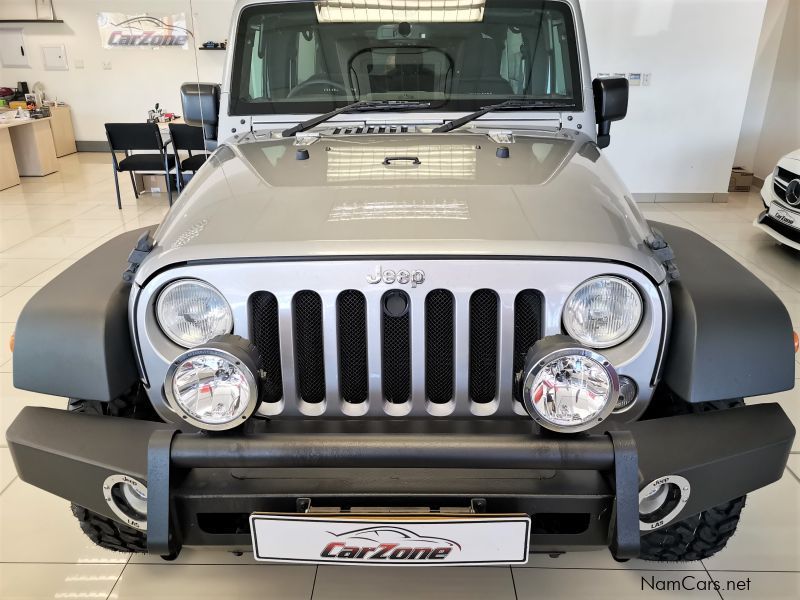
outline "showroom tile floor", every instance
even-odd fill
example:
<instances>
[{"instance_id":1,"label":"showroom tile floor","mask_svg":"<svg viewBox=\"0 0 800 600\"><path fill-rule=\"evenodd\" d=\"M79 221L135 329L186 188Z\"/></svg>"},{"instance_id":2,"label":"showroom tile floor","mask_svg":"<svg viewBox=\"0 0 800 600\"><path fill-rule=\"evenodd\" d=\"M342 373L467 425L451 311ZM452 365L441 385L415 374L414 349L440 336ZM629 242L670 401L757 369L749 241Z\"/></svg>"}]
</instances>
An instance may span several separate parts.
<instances>
[{"instance_id":1,"label":"showroom tile floor","mask_svg":"<svg viewBox=\"0 0 800 600\"><path fill-rule=\"evenodd\" d=\"M750 495L739 532L721 555L705 562L664 566L634 561L622 565L613 561L607 551L571 554L555 559L536 555L524 568L436 568L415 570L257 565L249 557L187 549L174 564L156 558L113 553L97 548L82 535L65 502L17 480L3 435L0 440L0 598L108 598L131 599L227 598L324 599L452 598L457 599L589 598L694 597L717 598L800 598L800 442L781 482ZM60 159L61 172L42 179L25 179L21 186L0 192L0 428L3 432L24 405L63 407L65 400L16 390L12 387L11 358L7 342L23 304L45 283L94 247L125 230L159 222L166 211L166 199L157 194L135 200L127 179L120 180L125 202L122 212L115 207L111 168L106 154L80 154ZM772 287L787 304L796 326L800 329L800 255L779 246L750 224L762 206L757 194L736 194L725 204L643 205L648 218L692 228L713 240ZM800 387L775 397L800 426ZM721 593L701 589L711 577L723 585ZM696 590L679 592L673 589L677 581L695 585ZM726 591L727 582L747 586L749 591Z\"/></svg>"}]
</instances>

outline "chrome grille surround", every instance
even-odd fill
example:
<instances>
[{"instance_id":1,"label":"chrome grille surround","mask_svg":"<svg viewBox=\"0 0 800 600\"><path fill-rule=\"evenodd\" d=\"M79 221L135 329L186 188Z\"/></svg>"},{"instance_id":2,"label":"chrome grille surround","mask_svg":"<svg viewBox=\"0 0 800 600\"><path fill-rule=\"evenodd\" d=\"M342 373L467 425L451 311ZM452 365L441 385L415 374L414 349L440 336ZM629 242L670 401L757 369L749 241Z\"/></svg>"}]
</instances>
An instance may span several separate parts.
<instances>
[{"instance_id":1,"label":"chrome grille surround","mask_svg":"<svg viewBox=\"0 0 800 600\"><path fill-rule=\"evenodd\" d=\"M541 328L543 336L562 334L561 315L564 302L575 287L590 278L602 275L621 275L636 285L643 297L645 312L642 324L630 340L619 346L603 352L621 374L633 378L639 387L642 412L650 399L665 340L670 309L667 286L657 287L645 274L629 266L599 262L512 258L490 259L390 259L378 260L274 260L196 264L164 270L132 294L131 309L135 332L151 402L165 420L178 421L163 399L163 379L170 364L182 350L163 335L155 319L154 304L160 290L171 281L185 277L200 278L212 284L226 296L234 315L234 333L248 338L252 336L251 310L253 295L267 291L277 299L282 389L280 400L262 404L259 415L274 417L366 417L526 416L521 404L514 398L515 308L520 293L533 290L542 294L544 305ZM340 389L337 299L346 290L361 292L366 302L367 334L368 396L366 402L352 403L341 399ZM426 300L429 293L447 289L454 297L454 398L448 403L430 402L426 397ZM402 290L410 301L411 390L408 402L389 403L384 396L382 353L382 298L390 290ZM475 402L470 399L470 302L475 291L492 290L498 297L497 395L491 402ZM321 402L305 402L299 395L297 373L294 307L296 294L310 291L318 294L321 301L325 396ZM426 282L416 287L409 284L368 283L367 276L375 273L377 266L384 270L424 270ZM639 417L640 410L624 414L625 422Z\"/></svg>"},{"instance_id":2,"label":"chrome grille surround","mask_svg":"<svg viewBox=\"0 0 800 600\"><path fill-rule=\"evenodd\" d=\"M778 197L782 201L788 205L796 208L797 204L792 204L787 197L788 188L791 182L797 179L800 179L800 175L797 174L787 169L777 166L774 172L773 183L774 192Z\"/></svg>"}]
</instances>

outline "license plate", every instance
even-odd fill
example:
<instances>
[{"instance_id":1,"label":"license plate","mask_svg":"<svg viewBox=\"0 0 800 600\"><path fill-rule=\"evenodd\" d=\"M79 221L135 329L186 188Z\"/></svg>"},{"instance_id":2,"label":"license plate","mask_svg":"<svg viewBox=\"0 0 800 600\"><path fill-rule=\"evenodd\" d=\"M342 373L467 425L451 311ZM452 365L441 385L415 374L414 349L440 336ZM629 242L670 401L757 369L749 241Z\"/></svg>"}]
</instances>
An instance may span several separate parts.
<instances>
[{"instance_id":1,"label":"license plate","mask_svg":"<svg viewBox=\"0 0 800 600\"><path fill-rule=\"evenodd\" d=\"M293 515L254 513L250 517L254 555L257 560L293 563L321 563L418 566L495 564L500 565L525 564L527 560L530 535L530 518L526 515L437 516L433 517L405 516L367 516Z\"/></svg>"},{"instance_id":2,"label":"license plate","mask_svg":"<svg viewBox=\"0 0 800 600\"><path fill-rule=\"evenodd\" d=\"M769 211L769 215L774 219L788 226L800 229L800 213L794 211L786 208L774 201L770 206Z\"/></svg>"}]
</instances>

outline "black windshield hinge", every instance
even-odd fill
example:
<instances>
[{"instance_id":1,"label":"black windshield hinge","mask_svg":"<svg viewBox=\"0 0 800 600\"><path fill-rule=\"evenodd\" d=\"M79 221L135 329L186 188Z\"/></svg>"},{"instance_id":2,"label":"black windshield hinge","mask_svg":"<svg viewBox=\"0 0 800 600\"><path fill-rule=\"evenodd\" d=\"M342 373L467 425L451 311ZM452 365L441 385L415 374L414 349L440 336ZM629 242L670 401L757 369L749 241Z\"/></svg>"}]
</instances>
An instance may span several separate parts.
<instances>
[{"instance_id":1,"label":"black windshield hinge","mask_svg":"<svg viewBox=\"0 0 800 600\"><path fill-rule=\"evenodd\" d=\"M648 247L659 262L664 265L667 272L668 281L673 281L680 278L680 272L675 261L675 255L673 250L658 229L651 228L651 234L645 241Z\"/></svg>"},{"instance_id":2,"label":"black windshield hinge","mask_svg":"<svg viewBox=\"0 0 800 600\"><path fill-rule=\"evenodd\" d=\"M132 282L137 270L143 261L153 248L154 244L150 237L150 231L148 230L141 235L138 239L135 247L130 254L128 258L129 266L123 274L122 279L127 283Z\"/></svg>"}]
</instances>

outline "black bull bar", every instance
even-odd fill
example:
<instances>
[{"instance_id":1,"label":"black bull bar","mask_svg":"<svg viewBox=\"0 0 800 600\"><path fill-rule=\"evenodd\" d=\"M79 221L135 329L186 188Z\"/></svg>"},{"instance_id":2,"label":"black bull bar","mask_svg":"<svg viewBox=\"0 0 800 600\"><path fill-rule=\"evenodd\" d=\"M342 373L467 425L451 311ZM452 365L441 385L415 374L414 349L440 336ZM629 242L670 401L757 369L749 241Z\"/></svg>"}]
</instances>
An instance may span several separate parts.
<instances>
[{"instance_id":1,"label":"black bull bar","mask_svg":"<svg viewBox=\"0 0 800 600\"><path fill-rule=\"evenodd\" d=\"M109 475L125 474L147 484L147 552L173 557L183 545L176 498L187 473L201 470L268 469L442 469L523 469L600 472L609 484L613 498L609 537L610 552L618 559L637 557L640 550L639 491L651 482L668 474L684 477L691 485L691 495L676 519L685 518L781 479L796 431L778 404L763 404L717 412L672 417L630 424L626 430L597 435L568 436L542 433L528 420L399 420L395 421L331 420L276 421L260 424L259 431L218 435L181 432L170 425L35 407L24 407L7 432L7 439L20 479L108 517L116 518L103 499L102 484ZM201 485L200 500L211 500L220 494L212 479ZM408 496L420 499L420 493L407 489Z\"/></svg>"}]
</instances>

